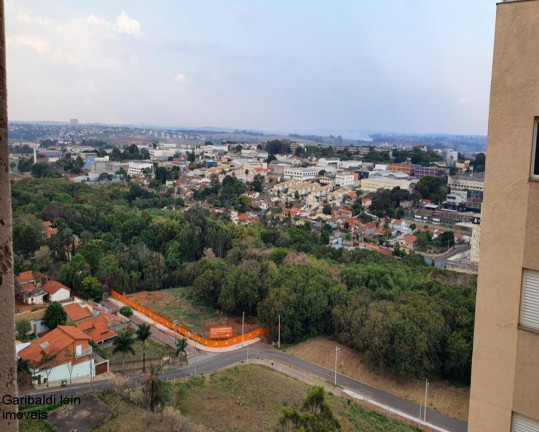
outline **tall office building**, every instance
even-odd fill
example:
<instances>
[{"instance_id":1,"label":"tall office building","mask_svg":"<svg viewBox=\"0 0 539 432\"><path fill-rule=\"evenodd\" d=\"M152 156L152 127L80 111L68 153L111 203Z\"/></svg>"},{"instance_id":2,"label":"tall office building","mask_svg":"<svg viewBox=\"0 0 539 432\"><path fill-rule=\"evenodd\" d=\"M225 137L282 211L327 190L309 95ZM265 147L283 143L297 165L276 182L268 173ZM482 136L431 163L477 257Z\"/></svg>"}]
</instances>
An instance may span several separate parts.
<instances>
[{"instance_id":1,"label":"tall office building","mask_svg":"<svg viewBox=\"0 0 539 432\"><path fill-rule=\"evenodd\" d=\"M539 96L539 0L499 2L497 9L488 134L484 198L481 225L481 250L479 270L469 420L468 431L473 432L539 432L539 155L538 142Z\"/></svg>"}]
</instances>

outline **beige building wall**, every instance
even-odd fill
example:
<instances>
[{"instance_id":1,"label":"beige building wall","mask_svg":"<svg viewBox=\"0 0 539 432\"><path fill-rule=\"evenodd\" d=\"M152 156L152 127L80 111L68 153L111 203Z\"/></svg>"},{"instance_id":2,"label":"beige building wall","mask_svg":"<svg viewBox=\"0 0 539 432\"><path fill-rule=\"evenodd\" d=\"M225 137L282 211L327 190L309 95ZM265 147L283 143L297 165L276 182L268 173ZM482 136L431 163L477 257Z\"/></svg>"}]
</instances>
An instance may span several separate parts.
<instances>
[{"instance_id":1,"label":"beige building wall","mask_svg":"<svg viewBox=\"0 0 539 432\"><path fill-rule=\"evenodd\" d=\"M469 423L469 432L510 432L513 411L534 419L539 419L539 334L519 329L519 313L523 267L539 271L539 183L530 179L530 171L535 117L539 117L539 0L498 3L497 10L487 149L484 202L482 207L481 250L478 283Z\"/></svg>"}]
</instances>

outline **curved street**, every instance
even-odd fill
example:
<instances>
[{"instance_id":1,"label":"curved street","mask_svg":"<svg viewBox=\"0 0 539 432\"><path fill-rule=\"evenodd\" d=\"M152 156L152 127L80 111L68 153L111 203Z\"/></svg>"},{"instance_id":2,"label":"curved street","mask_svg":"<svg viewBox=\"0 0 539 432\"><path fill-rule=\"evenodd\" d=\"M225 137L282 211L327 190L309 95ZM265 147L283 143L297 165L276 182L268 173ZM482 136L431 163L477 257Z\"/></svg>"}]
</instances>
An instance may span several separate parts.
<instances>
[{"instance_id":1,"label":"curved street","mask_svg":"<svg viewBox=\"0 0 539 432\"><path fill-rule=\"evenodd\" d=\"M259 344L237 351L215 355L177 369L160 373L161 380L171 380L195 374L205 373L225 368L234 364L247 362L247 357L274 361L289 365L301 372L303 372L330 382L334 381L334 373L326 369L301 359L297 358L271 347ZM338 385L361 395L366 399L374 401L417 418L419 406L413 403L362 383L344 375L337 374ZM38 396L54 394L58 396L65 396L84 393L94 390L102 390L107 388L109 384L108 379L90 384L77 385L64 388L22 393ZM454 432L467 432L467 423L444 415L428 408L427 413L427 422L443 430Z\"/></svg>"}]
</instances>

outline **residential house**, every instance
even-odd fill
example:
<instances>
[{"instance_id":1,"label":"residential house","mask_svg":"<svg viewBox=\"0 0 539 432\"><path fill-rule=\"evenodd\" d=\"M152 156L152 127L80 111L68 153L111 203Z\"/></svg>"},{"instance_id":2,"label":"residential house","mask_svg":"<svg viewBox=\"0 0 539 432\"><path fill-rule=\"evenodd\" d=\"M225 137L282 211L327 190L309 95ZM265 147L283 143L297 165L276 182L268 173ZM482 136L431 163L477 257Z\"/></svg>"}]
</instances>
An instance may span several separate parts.
<instances>
[{"instance_id":1,"label":"residential house","mask_svg":"<svg viewBox=\"0 0 539 432\"><path fill-rule=\"evenodd\" d=\"M52 228L52 222L48 221L44 221L42 224L42 228L41 231L44 236L48 239L49 239L54 235L58 234L58 229L56 228Z\"/></svg>"},{"instance_id":2,"label":"residential house","mask_svg":"<svg viewBox=\"0 0 539 432\"><path fill-rule=\"evenodd\" d=\"M89 336L95 342L99 344L105 342L114 338L117 334L109 328L112 321L103 313L90 318L80 321L76 323L76 327L82 331Z\"/></svg>"},{"instance_id":3,"label":"residential house","mask_svg":"<svg viewBox=\"0 0 539 432\"><path fill-rule=\"evenodd\" d=\"M26 336L32 335L33 334L38 335L49 331L49 328L43 324L43 320L46 310L47 309L43 308L35 311L27 311L19 313L16 313L14 319L15 323L21 320L25 320L30 321L31 329ZM18 335L21 339L24 335Z\"/></svg>"},{"instance_id":4,"label":"residential house","mask_svg":"<svg viewBox=\"0 0 539 432\"><path fill-rule=\"evenodd\" d=\"M69 288L57 281L53 280L49 280L41 287L48 295L48 300L52 302L52 301L56 301L60 302L62 301L69 300L71 296L71 292Z\"/></svg>"},{"instance_id":5,"label":"residential house","mask_svg":"<svg viewBox=\"0 0 539 432\"><path fill-rule=\"evenodd\" d=\"M33 378L33 382L38 385L48 382L57 382L72 379L91 377L95 374L92 348L89 344L91 338L79 329L71 326L59 326L33 342L18 353L19 358L28 361ZM44 361L45 356L50 360Z\"/></svg>"},{"instance_id":6,"label":"residential house","mask_svg":"<svg viewBox=\"0 0 539 432\"><path fill-rule=\"evenodd\" d=\"M414 235L407 235L402 237L399 241L400 248L405 250L409 252L413 250L414 250L417 245L417 237Z\"/></svg>"},{"instance_id":7,"label":"residential house","mask_svg":"<svg viewBox=\"0 0 539 432\"><path fill-rule=\"evenodd\" d=\"M43 304L45 297L47 294L42 288L42 283L47 281L46 275L38 273L36 275L31 271L27 271L25 272L21 272L17 277L20 288L20 293L18 294L19 300L26 304Z\"/></svg>"},{"instance_id":8,"label":"residential house","mask_svg":"<svg viewBox=\"0 0 539 432\"><path fill-rule=\"evenodd\" d=\"M361 235L365 236L369 236L373 235L376 231L377 227L375 222L370 222L365 224L361 224L358 229L358 231Z\"/></svg>"},{"instance_id":9,"label":"residential house","mask_svg":"<svg viewBox=\"0 0 539 432\"><path fill-rule=\"evenodd\" d=\"M67 315L69 320L75 323L92 317L93 315L92 311L89 307L83 306L79 303L76 302L68 304L64 304L63 307Z\"/></svg>"}]
</instances>

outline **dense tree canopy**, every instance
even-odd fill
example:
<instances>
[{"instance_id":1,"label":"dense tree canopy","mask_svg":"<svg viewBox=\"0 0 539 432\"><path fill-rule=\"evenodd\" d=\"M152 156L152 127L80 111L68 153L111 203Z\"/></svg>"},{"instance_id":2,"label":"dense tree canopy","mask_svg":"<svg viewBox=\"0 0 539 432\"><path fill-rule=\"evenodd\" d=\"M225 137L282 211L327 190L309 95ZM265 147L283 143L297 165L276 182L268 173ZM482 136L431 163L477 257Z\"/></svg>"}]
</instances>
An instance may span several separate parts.
<instances>
[{"instance_id":1,"label":"dense tree canopy","mask_svg":"<svg viewBox=\"0 0 539 432\"><path fill-rule=\"evenodd\" d=\"M16 270L21 271L46 264L50 278L58 278L78 295L98 299L104 288L127 293L178 286L189 286L194 301L239 317L242 312L257 317L269 330L269 339L276 340L278 315L281 315L281 342L292 343L320 334L331 335L362 353L370 365L390 371L402 380L426 375L441 376L464 382L469 382L475 298L475 278L429 267L419 254L404 255L399 259L366 250L349 251L325 246L332 228L328 225L323 227L320 234L305 227L236 226L225 217L212 217L207 210L195 206L186 211L169 209L177 202L172 198L161 197L135 184L123 184L92 187L57 179L23 179L12 184ZM232 177L225 178L219 192L224 201L232 202L245 191L245 185ZM49 220L60 231L48 240L37 229L41 220ZM403 198L404 192L396 189L381 195L382 204L389 202L389 209ZM431 180L424 180L423 185L430 188ZM59 317L54 322L65 322L65 318Z\"/></svg>"}]
</instances>

